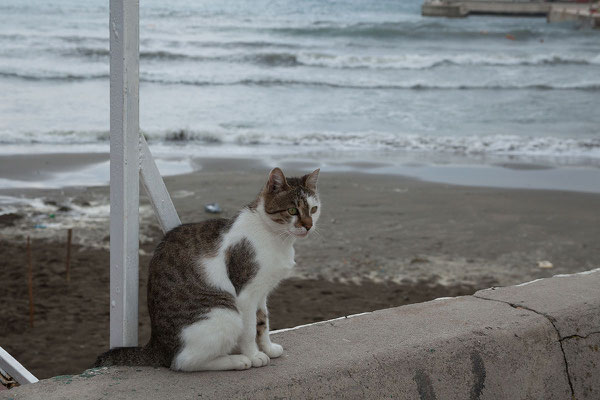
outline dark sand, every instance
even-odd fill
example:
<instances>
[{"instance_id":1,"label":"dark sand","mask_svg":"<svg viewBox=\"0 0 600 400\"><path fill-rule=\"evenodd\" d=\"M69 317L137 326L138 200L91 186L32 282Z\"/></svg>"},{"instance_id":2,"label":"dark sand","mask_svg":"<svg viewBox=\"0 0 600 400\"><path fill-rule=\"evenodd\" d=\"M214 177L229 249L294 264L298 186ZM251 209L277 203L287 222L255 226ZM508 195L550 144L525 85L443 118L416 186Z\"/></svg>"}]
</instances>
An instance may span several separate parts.
<instances>
[{"instance_id":1,"label":"dark sand","mask_svg":"<svg viewBox=\"0 0 600 400\"><path fill-rule=\"evenodd\" d=\"M398 176L373 175L365 173L332 173L323 169L320 180L323 213L317 234L296 244L297 268L294 279L283 284L270 298L272 326L276 329L392 306L469 293L484 287L514 284L560 273L571 273L600 267L600 195L571 192L494 189L426 183ZM108 302L109 262L108 251L108 220L101 215L92 222L69 210L69 205L85 208L108 203L107 187L79 188L55 190L0 190L0 194L40 198L47 203L45 211L39 212L22 204L15 212L23 217L0 222L1 283L0 344L41 378L59 374L76 373L90 366L96 355L107 348L109 312ZM238 208L252 200L262 185L268 170L263 164L246 160L197 160L201 172L167 178L166 182L183 222L199 221L210 217L203 209L204 204L219 201L226 217L234 215ZM145 306L145 277L149 257L161 234L156 221L145 199L141 209L140 344L149 337L147 312ZM29 329L24 243L26 234L33 237L36 326ZM71 285L64 280L65 228L74 226L74 249ZM314 167L310 162L279 162L285 171L302 172ZM55 225L46 229L33 229L33 225L45 221ZM539 268L538 261L551 261L552 269ZM56 215L51 221L47 215L51 212Z\"/></svg>"}]
</instances>

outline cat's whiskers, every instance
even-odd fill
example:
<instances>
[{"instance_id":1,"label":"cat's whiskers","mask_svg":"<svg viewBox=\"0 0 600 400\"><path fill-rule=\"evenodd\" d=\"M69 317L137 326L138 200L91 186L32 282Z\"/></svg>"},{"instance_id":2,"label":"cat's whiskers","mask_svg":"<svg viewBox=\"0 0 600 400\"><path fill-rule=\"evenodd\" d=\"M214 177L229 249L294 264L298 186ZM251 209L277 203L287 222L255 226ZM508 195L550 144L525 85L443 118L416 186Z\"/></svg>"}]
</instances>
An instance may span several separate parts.
<instances>
[{"instance_id":1,"label":"cat's whiskers","mask_svg":"<svg viewBox=\"0 0 600 400\"><path fill-rule=\"evenodd\" d=\"M286 233L288 232L283 231L285 232L282 232L277 235L278 237L279 238L283 240L285 240L287 238Z\"/></svg>"},{"instance_id":2,"label":"cat's whiskers","mask_svg":"<svg viewBox=\"0 0 600 400\"><path fill-rule=\"evenodd\" d=\"M313 232L319 236L322 237L322 235L316 226L313 226L311 230Z\"/></svg>"},{"instance_id":3,"label":"cat's whiskers","mask_svg":"<svg viewBox=\"0 0 600 400\"><path fill-rule=\"evenodd\" d=\"M286 229L282 229L278 231L278 237L284 241L284 242L288 239L289 239L292 234Z\"/></svg>"}]
</instances>

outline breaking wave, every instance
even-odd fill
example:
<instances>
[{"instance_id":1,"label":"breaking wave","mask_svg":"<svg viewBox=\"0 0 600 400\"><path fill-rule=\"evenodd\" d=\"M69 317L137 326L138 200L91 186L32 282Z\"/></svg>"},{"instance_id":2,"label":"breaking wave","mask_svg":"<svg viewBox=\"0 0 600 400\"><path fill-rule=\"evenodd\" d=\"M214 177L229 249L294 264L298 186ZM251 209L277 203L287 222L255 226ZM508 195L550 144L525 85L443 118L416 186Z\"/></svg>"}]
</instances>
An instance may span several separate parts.
<instances>
[{"instance_id":1,"label":"breaking wave","mask_svg":"<svg viewBox=\"0 0 600 400\"><path fill-rule=\"evenodd\" d=\"M171 61L214 62L231 63L246 63L265 66L277 66L296 67L300 66L342 69L380 69L423 70L446 66L540 66L567 65L600 66L600 55L594 54L535 54L521 55L497 53L437 54L365 55L337 54L323 52L291 51L272 51L281 45L273 43L256 43L257 47L263 45L271 51L249 53L244 51L223 55L213 55L197 54L193 51L152 50L140 50L140 60ZM82 46L71 49L64 50L62 55L90 58L109 58L109 51L107 47L89 47Z\"/></svg>"},{"instance_id":2,"label":"breaking wave","mask_svg":"<svg viewBox=\"0 0 600 400\"><path fill-rule=\"evenodd\" d=\"M251 78L228 80L208 80L193 78L184 78L152 75L141 73L140 81L164 84L177 84L199 86L248 86L271 87L294 86L319 87L346 89L371 90L413 90L417 91L430 90L545 90L567 90L600 91L600 81L575 83L563 83L557 82L553 84L543 83L472 84L466 84L448 81L444 82L430 82L423 80L393 84L388 84L384 82L370 82L358 83L354 82L300 79L258 78ZM43 71L39 72L11 72L0 72L0 77L16 78L33 81L79 81L103 79L109 79L109 73L80 73Z\"/></svg>"},{"instance_id":3,"label":"breaking wave","mask_svg":"<svg viewBox=\"0 0 600 400\"><path fill-rule=\"evenodd\" d=\"M173 144L224 145L231 144L243 146L302 146L324 148L329 147L342 150L368 149L375 150L396 150L414 152L436 152L466 155L501 155L567 157L581 157L600 160L600 138L582 138L532 137L512 135L469 136L436 136L430 135L379 133L375 132L347 133L336 132L286 134L231 130L209 131L185 129L142 132L150 142L160 142ZM110 134L106 131L53 131L44 133L19 133L11 134L0 132L1 144L24 144L28 143L47 144L74 144L107 143Z\"/></svg>"}]
</instances>

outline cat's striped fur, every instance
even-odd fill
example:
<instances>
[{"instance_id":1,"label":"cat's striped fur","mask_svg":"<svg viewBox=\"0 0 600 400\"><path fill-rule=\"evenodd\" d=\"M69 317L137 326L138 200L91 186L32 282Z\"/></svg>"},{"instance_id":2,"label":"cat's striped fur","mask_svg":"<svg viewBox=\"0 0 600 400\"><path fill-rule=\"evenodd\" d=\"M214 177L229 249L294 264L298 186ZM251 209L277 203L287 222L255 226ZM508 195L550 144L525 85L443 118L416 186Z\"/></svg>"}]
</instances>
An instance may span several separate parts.
<instances>
[{"instance_id":1,"label":"cat's striped fur","mask_svg":"<svg viewBox=\"0 0 600 400\"><path fill-rule=\"evenodd\" d=\"M168 232L156 249L149 268L148 307L152 324L151 340L145 347L114 349L100 356L97 361L98 366L123 364L128 365L156 365L184 371L242 369L267 365L270 358L279 357L283 351L281 346L270 341L266 300L269 293L289 274L295 263L293 244L297 237L304 237L316 223L321 212L317 186L319 170L299 178L286 179L280 168L274 168L256 200L243 209L232 219L214 219L200 223L183 225Z\"/></svg>"}]
</instances>

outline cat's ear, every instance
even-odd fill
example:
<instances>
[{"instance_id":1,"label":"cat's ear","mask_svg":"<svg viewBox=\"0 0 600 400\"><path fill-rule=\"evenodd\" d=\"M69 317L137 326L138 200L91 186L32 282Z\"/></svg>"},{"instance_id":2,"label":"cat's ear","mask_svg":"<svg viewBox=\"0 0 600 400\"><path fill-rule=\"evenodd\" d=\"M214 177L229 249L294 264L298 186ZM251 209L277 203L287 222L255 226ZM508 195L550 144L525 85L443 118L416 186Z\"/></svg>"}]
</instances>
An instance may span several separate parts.
<instances>
[{"instance_id":1,"label":"cat's ear","mask_svg":"<svg viewBox=\"0 0 600 400\"><path fill-rule=\"evenodd\" d=\"M281 169L276 167L270 172L268 180L266 187L267 191L272 193L280 191L288 187L288 184L284 175Z\"/></svg>"},{"instance_id":2,"label":"cat's ear","mask_svg":"<svg viewBox=\"0 0 600 400\"><path fill-rule=\"evenodd\" d=\"M316 192L317 190L317 182L320 170L321 169L316 169L316 170L309 174L303 176L302 179L303 185L309 189Z\"/></svg>"}]
</instances>

